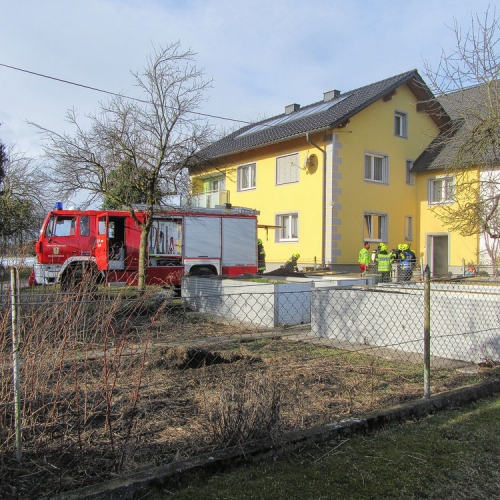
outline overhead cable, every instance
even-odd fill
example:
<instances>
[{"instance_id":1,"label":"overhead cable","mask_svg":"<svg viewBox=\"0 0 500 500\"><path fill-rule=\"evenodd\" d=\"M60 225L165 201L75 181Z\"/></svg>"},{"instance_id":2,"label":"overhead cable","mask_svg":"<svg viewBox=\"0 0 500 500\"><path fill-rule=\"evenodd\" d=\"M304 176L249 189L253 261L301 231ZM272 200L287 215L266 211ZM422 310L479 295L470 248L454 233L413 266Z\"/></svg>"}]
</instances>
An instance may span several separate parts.
<instances>
[{"instance_id":1,"label":"overhead cable","mask_svg":"<svg viewBox=\"0 0 500 500\"><path fill-rule=\"evenodd\" d=\"M120 94L90 86L62 79L16 67L1 63L0 62L0 66L48 79L71 85L72 85L99 92L118 97L126 98L132 100L139 101L137 102L147 103L148 101ZM191 111L186 112L212 118L248 124L252 122L213 115L199 112Z\"/></svg>"}]
</instances>

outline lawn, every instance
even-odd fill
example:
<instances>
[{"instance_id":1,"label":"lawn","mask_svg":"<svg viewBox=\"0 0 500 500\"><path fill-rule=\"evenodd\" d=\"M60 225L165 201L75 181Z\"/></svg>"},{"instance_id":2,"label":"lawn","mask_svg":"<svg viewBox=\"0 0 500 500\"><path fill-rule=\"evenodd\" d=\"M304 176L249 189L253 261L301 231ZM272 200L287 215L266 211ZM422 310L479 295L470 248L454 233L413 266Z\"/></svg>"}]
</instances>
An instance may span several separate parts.
<instances>
[{"instance_id":1,"label":"lawn","mask_svg":"<svg viewBox=\"0 0 500 500\"><path fill-rule=\"evenodd\" d=\"M421 420L388 427L374 434L333 441L327 445L306 448L274 463L262 463L258 465L248 465L209 476L190 476L177 491L152 491L147 498L156 500L164 498L179 499L203 498L208 499L408 499L416 498L437 499L485 499L498 498L500 489L500 397L496 396L459 409L437 413Z\"/></svg>"}]
</instances>

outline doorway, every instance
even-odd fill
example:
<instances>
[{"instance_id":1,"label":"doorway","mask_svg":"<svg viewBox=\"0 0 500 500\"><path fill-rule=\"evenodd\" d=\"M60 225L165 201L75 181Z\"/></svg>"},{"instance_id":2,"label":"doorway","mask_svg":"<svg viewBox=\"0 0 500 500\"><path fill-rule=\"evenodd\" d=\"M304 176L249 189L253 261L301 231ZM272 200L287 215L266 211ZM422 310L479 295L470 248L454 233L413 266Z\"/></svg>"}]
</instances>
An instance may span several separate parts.
<instances>
[{"instance_id":1,"label":"doorway","mask_svg":"<svg viewBox=\"0 0 500 500\"><path fill-rule=\"evenodd\" d=\"M427 259L431 271L431 275L436 277L449 275L449 234L441 235L427 235Z\"/></svg>"}]
</instances>

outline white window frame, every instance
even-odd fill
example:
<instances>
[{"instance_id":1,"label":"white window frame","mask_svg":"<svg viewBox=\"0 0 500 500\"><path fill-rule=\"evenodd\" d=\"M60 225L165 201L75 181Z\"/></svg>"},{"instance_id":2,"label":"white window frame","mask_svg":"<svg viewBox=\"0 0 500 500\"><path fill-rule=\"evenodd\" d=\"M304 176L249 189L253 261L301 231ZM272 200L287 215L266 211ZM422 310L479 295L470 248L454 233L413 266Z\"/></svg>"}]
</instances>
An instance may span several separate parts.
<instances>
[{"instance_id":1,"label":"white window frame","mask_svg":"<svg viewBox=\"0 0 500 500\"><path fill-rule=\"evenodd\" d=\"M414 227L414 220L413 216L406 215L404 219L404 237L405 241L413 241Z\"/></svg>"},{"instance_id":2,"label":"white window frame","mask_svg":"<svg viewBox=\"0 0 500 500\"><path fill-rule=\"evenodd\" d=\"M237 191L243 191L256 189L256 162L237 166Z\"/></svg>"},{"instance_id":3,"label":"white window frame","mask_svg":"<svg viewBox=\"0 0 500 500\"><path fill-rule=\"evenodd\" d=\"M388 155L378 153L370 152L365 152L364 157L364 180L369 182L373 182L383 184L388 184Z\"/></svg>"},{"instance_id":4,"label":"white window frame","mask_svg":"<svg viewBox=\"0 0 500 500\"><path fill-rule=\"evenodd\" d=\"M428 205L437 205L445 203L453 203L455 194L455 180L454 176L440 176L428 180Z\"/></svg>"},{"instance_id":5,"label":"white window frame","mask_svg":"<svg viewBox=\"0 0 500 500\"><path fill-rule=\"evenodd\" d=\"M281 185L295 183L299 182L300 176L300 157L298 151L297 153L287 154L289 155L280 156L276 158L276 185Z\"/></svg>"},{"instance_id":6,"label":"white window frame","mask_svg":"<svg viewBox=\"0 0 500 500\"><path fill-rule=\"evenodd\" d=\"M368 212L364 212L363 217L363 240L371 242L388 242L388 213Z\"/></svg>"},{"instance_id":7,"label":"white window frame","mask_svg":"<svg viewBox=\"0 0 500 500\"><path fill-rule=\"evenodd\" d=\"M275 232L276 238L276 242L294 242L298 241L299 237L298 235L299 231L299 216L298 212L291 212L285 213L276 214L275 219L276 225L281 227Z\"/></svg>"},{"instance_id":8,"label":"white window frame","mask_svg":"<svg viewBox=\"0 0 500 500\"><path fill-rule=\"evenodd\" d=\"M413 161L411 160L406 160L406 180L405 178L406 185L410 185L413 186L414 184L414 173L410 171L413 166Z\"/></svg>"},{"instance_id":9,"label":"white window frame","mask_svg":"<svg viewBox=\"0 0 500 500\"><path fill-rule=\"evenodd\" d=\"M408 114L402 111L395 110L394 119L394 136L402 138L408 138Z\"/></svg>"}]
</instances>

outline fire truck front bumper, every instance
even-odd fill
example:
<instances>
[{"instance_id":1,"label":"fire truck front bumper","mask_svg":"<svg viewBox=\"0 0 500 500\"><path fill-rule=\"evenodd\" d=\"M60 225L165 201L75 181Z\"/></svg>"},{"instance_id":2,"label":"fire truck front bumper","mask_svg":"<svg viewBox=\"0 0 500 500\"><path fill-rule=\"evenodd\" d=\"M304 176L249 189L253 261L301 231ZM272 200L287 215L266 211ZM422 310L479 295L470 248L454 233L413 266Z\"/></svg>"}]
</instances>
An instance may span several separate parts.
<instances>
[{"instance_id":1,"label":"fire truck front bumper","mask_svg":"<svg viewBox=\"0 0 500 500\"><path fill-rule=\"evenodd\" d=\"M46 285L56 284L59 272L62 266L59 264L34 264L34 271L36 282L37 284Z\"/></svg>"}]
</instances>

